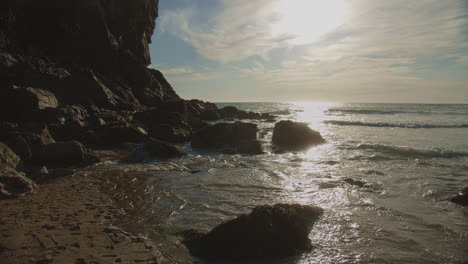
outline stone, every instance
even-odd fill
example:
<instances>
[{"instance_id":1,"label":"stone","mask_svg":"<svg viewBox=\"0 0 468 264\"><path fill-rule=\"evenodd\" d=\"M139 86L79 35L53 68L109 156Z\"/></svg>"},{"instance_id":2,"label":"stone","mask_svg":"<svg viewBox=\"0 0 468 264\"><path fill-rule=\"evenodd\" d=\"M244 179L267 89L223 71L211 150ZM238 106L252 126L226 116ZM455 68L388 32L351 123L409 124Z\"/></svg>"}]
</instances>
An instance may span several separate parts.
<instances>
[{"instance_id":1,"label":"stone","mask_svg":"<svg viewBox=\"0 0 468 264\"><path fill-rule=\"evenodd\" d=\"M173 142L177 143L178 142L185 142L190 140L192 136L191 132L183 128L174 127L170 125L162 124L155 124L150 127L148 133L150 136L163 141Z\"/></svg>"},{"instance_id":2,"label":"stone","mask_svg":"<svg viewBox=\"0 0 468 264\"><path fill-rule=\"evenodd\" d=\"M221 119L221 115L215 110L205 110L199 114L199 118L202 120L211 121L213 121Z\"/></svg>"},{"instance_id":3,"label":"stone","mask_svg":"<svg viewBox=\"0 0 468 264\"><path fill-rule=\"evenodd\" d=\"M272 206L267 205L255 207L250 214L245 214L221 224L216 227L208 233L203 233L191 230L185 233L185 238L183 242L194 256L208 259L225 260L238 260L242 259L287 256L293 255L313 249L309 237L312 228L324 211L318 207L293 204L277 204Z\"/></svg>"},{"instance_id":4,"label":"stone","mask_svg":"<svg viewBox=\"0 0 468 264\"><path fill-rule=\"evenodd\" d=\"M8 169L0 168L0 199L8 199L20 197L32 192L36 187L33 181L25 176L24 173L20 173L12 169Z\"/></svg>"},{"instance_id":5,"label":"stone","mask_svg":"<svg viewBox=\"0 0 468 264\"><path fill-rule=\"evenodd\" d=\"M8 168L15 169L19 163L20 162L20 158L15 154L13 150L11 150L8 146L1 142L0 143L0 168L3 169Z\"/></svg>"},{"instance_id":6,"label":"stone","mask_svg":"<svg viewBox=\"0 0 468 264\"><path fill-rule=\"evenodd\" d=\"M310 129L308 125L304 123L295 122L287 120L289 121L281 121L275 124L274 130L273 132L272 143L284 150L299 150L307 148L316 145L325 143L325 139L317 131Z\"/></svg>"},{"instance_id":7,"label":"stone","mask_svg":"<svg viewBox=\"0 0 468 264\"><path fill-rule=\"evenodd\" d=\"M22 122L33 121L37 120L40 115L40 111L46 108L56 108L58 105L58 101L53 94L45 90L28 87L24 87L10 86L12 87L0 89L0 120L7 121Z\"/></svg>"},{"instance_id":8,"label":"stone","mask_svg":"<svg viewBox=\"0 0 468 264\"><path fill-rule=\"evenodd\" d=\"M4 143L14 151L21 159L21 160L25 161L29 160L32 156L32 152L25 138L19 134L10 134L2 139Z\"/></svg>"},{"instance_id":9,"label":"stone","mask_svg":"<svg viewBox=\"0 0 468 264\"><path fill-rule=\"evenodd\" d=\"M466 188L461 191L455 196L450 200L451 202L464 206L468 206L468 188Z\"/></svg>"},{"instance_id":10,"label":"stone","mask_svg":"<svg viewBox=\"0 0 468 264\"><path fill-rule=\"evenodd\" d=\"M97 139L96 145L101 146L115 146L130 142L143 142L149 138L148 134L143 128L134 126L105 126L96 129L96 133Z\"/></svg>"},{"instance_id":11,"label":"stone","mask_svg":"<svg viewBox=\"0 0 468 264\"><path fill-rule=\"evenodd\" d=\"M144 148L146 152L157 157L164 158L172 158L181 157L185 155L187 155L177 147L168 143L154 139L150 138L144 144Z\"/></svg>"},{"instance_id":12,"label":"stone","mask_svg":"<svg viewBox=\"0 0 468 264\"><path fill-rule=\"evenodd\" d=\"M41 164L45 165L49 167L66 167L75 166L79 165L85 161L86 150L84 146L80 142L74 141L70 141L68 142L60 142L49 144L44 146L42 150L41 160Z\"/></svg>"},{"instance_id":13,"label":"stone","mask_svg":"<svg viewBox=\"0 0 468 264\"><path fill-rule=\"evenodd\" d=\"M232 152L251 154L259 154L263 153L257 140L257 124L237 122L235 123L220 123L203 128L193 135L192 143L192 147L197 148L212 148L221 150L224 149L232 149Z\"/></svg>"}]
</instances>

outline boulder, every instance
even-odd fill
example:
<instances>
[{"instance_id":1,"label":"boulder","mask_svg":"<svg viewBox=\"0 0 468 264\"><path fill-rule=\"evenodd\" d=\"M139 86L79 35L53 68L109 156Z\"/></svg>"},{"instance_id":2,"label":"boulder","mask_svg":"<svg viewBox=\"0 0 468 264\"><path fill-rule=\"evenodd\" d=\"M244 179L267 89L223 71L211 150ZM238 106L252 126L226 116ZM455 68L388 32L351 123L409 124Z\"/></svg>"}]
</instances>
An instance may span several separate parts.
<instances>
[{"instance_id":1,"label":"boulder","mask_svg":"<svg viewBox=\"0 0 468 264\"><path fill-rule=\"evenodd\" d=\"M20 161L20 158L15 154L13 150L12 150L6 145L1 142L0 143L0 168L3 169L8 168L15 169Z\"/></svg>"},{"instance_id":2,"label":"boulder","mask_svg":"<svg viewBox=\"0 0 468 264\"><path fill-rule=\"evenodd\" d=\"M309 128L307 124L303 123L295 122L287 120L289 121L281 121L275 124L273 133L272 142L279 147L284 150L297 150L304 149L311 146L325 143L325 139L320 135L320 133Z\"/></svg>"},{"instance_id":3,"label":"boulder","mask_svg":"<svg viewBox=\"0 0 468 264\"><path fill-rule=\"evenodd\" d=\"M85 161L86 151L85 147L79 142L75 141L71 141L69 142L59 142L46 145L42 148L41 164L51 167L67 167L79 165Z\"/></svg>"},{"instance_id":4,"label":"boulder","mask_svg":"<svg viewBox=\"0 0 468 264\"><path fill-rule=\"evenodd\" d=\"M21 158L21 160L25 161L29 160L32 156L32 153L30 148L25 138L19 134L11 134L6 136L2 139L4 144L5 144L12 149L15 153L17 155Z\"/></svg>"},{"instance_id":5,"label":"boulder","mask_svg":"<svg viewBox=\"0 0 468 264\"><path fill-rule=\"evenodd\" d=\"M51 93L45 90L28 87L24 87L10 86L12 87L0 89L0 120L6 121L23 122L37 120L40 116L40 111L46 108L55 108L58 106L58 102L55 96Z\"/></svg>"},{"instance_id":6,"label":"boulder","mask_svg":"<svg viewBox=\"0 0 468 264\"><path fill-rule=\"evenodd\" d=\"M191 132L186 129L178 127L174 127L170 125L164 124L153 124L148 131L148 133L150 136L163 141L174 142L185 142L190 140L192 135Z\"/></svg>"},{"instance_id":7,"label":"boulder","mask_svg":"<svg viewBox=\"0 0 468 264\"><path fill-rule=\"evenodd\" d=\"M42 117L42 121L48 124L64 124L70 122L77 122L84 123L87 118L87 111L84 107L77 105L69 105L58 108L45 108L41 113Z\"/></svg>"},{"instance_id":8,"label":"boulder","mask_svg":"<svg viewBox=\"0 0 468 264\"><path fill-rule=\"evenodd\" d=\"M143 128L134 126L106 126L95 129L97 141L96 140L96 145L105 147L112 146L120 145L124 143L133 142L143 142L149 138L146 131Z\"/></svg>"},{"instance_id":9,"label":"boulder","mask_svg":"<svg viewBox=\"0 0 468 264\"><path fill-rule=\"evenodd\" d=\"M150 138L144 143L144 147L145 151L152 155L153 155L160 158L172 158L181 157L187 154L184 153L184 152L177 147L168 143L154 139Z\"/></svg>"},{"instance_id":10,"label":"boulder","mask_svg":"<svg viewBox=\"0 0 468 264\"><path fill-rule=\"evenodd\" d=\"M33 191L36 187L33 181L29 179L22 173L20 173L12 169L8 169L0 168L0 199L7 199L19 197L29 193Z\"/></svg>"},{"instance_id":11,"label":"boulder","mask_svg":"<svg viewBox=\"0 0 468 264\"><path fill-rule=\"evenodd\" d=\"M322 214L323 210L318 207L293 204L278 204L271 206L263 206L255 207L251 213L243 215L219 225L209 232L205 233L194 231L186 232L186 236L183 242L194 256L209 259L237 260L241 259L286 256L294 255L303 251L311 250L312 246L309 238L309 234L314 224Z\"/></svg>"},{"instance_id":12,"label":"boulder","mask_svg":"<svg viewBox=\"0 0 468 264\"><path fill-rule=\"evenodd\" d=\"M464 206L468 206L468 188L466 188L462 190L462 191L452 198L451 197L451 202Z\"/></svg>"},{"instance_id":13,"label":"boulder","mask_svg":"<svg viewBox=\"0 0 468 264\"><path fill-rule=\"evenodd\" d=\"M197 148L213 148L221 150L226 148L234 150L232 152L252 154L259 154L263 153L260 145L257 139L257 124L237 122L235 123L220 123L203 128L193 135L192 143L192 147ZM261 148L255 148L250 146L257 146Z\"/></svg>"},{"instance_id":14,"label":"boulder","mask_svg":"<svg viewBox=\"0 0 468 264\"><path fill-rule=\"evenodd\" d=\"M199 114L199 118L202 120L211 121L213 121L221 119L221 115L219 114L217 110L205 110Z\"/></svg>"}]
</instances>

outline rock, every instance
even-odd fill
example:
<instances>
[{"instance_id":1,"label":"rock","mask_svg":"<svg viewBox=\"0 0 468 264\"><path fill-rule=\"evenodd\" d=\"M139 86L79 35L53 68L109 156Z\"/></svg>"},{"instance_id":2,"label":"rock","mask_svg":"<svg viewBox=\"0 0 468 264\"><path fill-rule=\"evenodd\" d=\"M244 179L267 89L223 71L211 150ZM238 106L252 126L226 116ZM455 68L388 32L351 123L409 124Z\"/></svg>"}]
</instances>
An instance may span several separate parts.
<instances>
[{"instance_id":1,"label":"rock","mask_svg":"<svg viewBox=\"0 0 468 264\"><path fill-rule=\"evenodd\" d=\"M294 255L312 248L309 234L314 224L322 214L323 210L317 207L294 204L290 205L286 204L277 204L272 206L263 206L255 207L251 213L247 215L243 215L219 225L209 232L204 234L203 233L191 231L186 233L186 237L183 242L194 256L209 259L215 259L236 260L250 258L256 258L286 256Z\"/></svg>"},{"instance_id":2,"label":"rock","mask_svg":"<svg viewBox=\"0 0 468 264\"><path fill-rule=\"evenodd\" d=\"M19 197L29 193L33 191L36 187L33 181L29 179L23 174L11 169L0 168L0 199L7 199Z\"/></svg>"},{"instance_id":3,"label":"rock","mask_svg":"<svg viewBox=\"0 0 468 264\"><path fill-rule=\"evenodd\" d=\"M21 122L30 121L34 121L38 119L41 110L48 108L55 108L58 106L58 102L55 96L51 93L45 90L28 87L21 87L11 86L13 87L0 89L0 120L7 121Z\"/></svg>"},{"instance_id":4,"label":"rock","mask_svg":"<svg viewBox=\"0 0 468 264\"><path fill-rule=\"evenodd\" d=\"M290 121L281 121L277 123L276 122L273 133L272 142L279 147L284 150L297 150L304 149L311 146L325 143L325 141L319 132L313 130L309 128L307 124L303 123L296 122Z\"/></svg>"},{"instance_id":5,"label":"rock","mask_svg":"<svg viewBox=\"0 0 468 264\"><path fill-rule=\"evenodd\" d=\"M14 151L16 155L18 155L21 159L21 160L25 161L29 160L32 156L32 152L27 142L24 137L19 134L12 134L8 135L2 139L4 143Z\"/></svg>"},{"instance_id":6,"label":"rock","mask_svg":"<svg viewBox=\"0 0 468 264\"><path fill-rule=\"evenodd\" d=\"M0 168L3 169L8 168L15 169L20 161L20 158L6 145L1 142L0 143Z\"/></svg>"},{"instance_id":7,"label":"rock","mask_svg":"<svg viewBox=\"0 0 468 264\"><path fill-rule=\"evenodd\" d=\"M172 158L181 157L185 155L187 155L177 147L168 143L157 140L150 138L146 142L145 141L144 148L149 154L154 155L161 158Z\"/></svg>"},{"instance_id":8,"label":"rock","mask_svg":"<svg viewBox=\"0 0 468 264\"><path fill-rule=\"evenodd\" d=\"M219 123L202 129L193 135L192 143L192 147L197 148L213 148L221 150L221 149L232 148L236 153L259 154L263 153L257 140L257 124L237 122L235 123ZM250 143L253 146L249 146Z\"/></svg>"},{"instance_id":9,"label":"rock","mask_svg":"<svg viewBox=\"0 0 468 264\"><path fill-rule=\"evenodd\" d=\"M68 80L69 84L68 91L65 96L65 101L70 104L80 104L88 106L93 105L97 106L111 109L116 107L117 101L117 97L104 83L101 79L97 74L90 70L91 71L85 71L73 74Z\"/></svg>"},{"instance_id":10,"label":"rock","mask_svg":"<svg viewBox=\"0 0 468 264\"><path fill-rule=\"evenodd\" d=\"M192 136L191 132L183 128L179 128L164 124L155 124L150 127L148 133L150 136L163 141L173 142L177 143L178 142L185 142L190 140Z\"/></svg>"},{"instance_id":11,"label":"rock","mask_svg":"<svg viewBox=\"0 0 468 264\"><path fill-rule=\"evenodd\" d=\"M357 180L355 180L351 178L347 178L343 180L345 182L349 184L354 186L361 187L361 188L366 186L367 183L363 181Z\"/></svg>"},{"instance_id":12,"label":"rock","mask_svg":"<svg viewBox=\"0 0 468 264\"><path fill-rule=\"evenodd\" d=\"M68 105L58 108L48 108L44 109L41 113L42 117L42 121L46 122L48 124L63 124L73 122L84 124L88 116L87 111L84 107L77 105Z\"/></svg>"},{"instance_id":13,"label":"rock","mask_svg":"<svg viewBox=\"0 0 468 264\"><path fill-rule=\"evenodd\" d=\"M49 174L49 172L46 166L38 166L40 167L35 167L31 168L26 171L28 178L29 178L37 182L43 181L48 178Z\"/></svg>"},{"instance_id":14,"label":"rock","mask_svg":"<svg viewBox=\"0 0 468 264\"><path fill-rule=\"evenodd\" d=\"M41 164L51 167L66 167L75 166L79 165L85 161L86 150L84 146L80 142L74 141L68 142L61 142L49 144L44 146L42 150L41 160Z\"/></svg>"},{"instance_id":15,"label":"rock","mask_svg":"<svg viewBox=\"0 0 468 264\"><path fill-rule=\"evenodd\" d=\"M464 206L468 206L468 188L464 188L459 194L458 193L455 197L451 198L451 202Z\"/></svg>"},{"instance_id":16,"label":"rock","mask_svg":"<svg viewBox=\"0 0 468 264\"><path fill-rule=\"evenodd\" d=\"M120 145L124 143L133 142L143 142L149 138L146 131L140 127L130 126L104 126L96 129L97 139L96 145L101 146L113 146Z\"/></svg>"},{"instance_id":17,"label":"rock","mask_svg":"<svg viewBox=\"0 0 468 264\"><path fill-rule=\"evenodd\" d=\"M221 119L221 115L219 114L217 110L205 110L199 114L199 118L202 120L211 121L213 121Z\"/></svg>"}]
</instances>

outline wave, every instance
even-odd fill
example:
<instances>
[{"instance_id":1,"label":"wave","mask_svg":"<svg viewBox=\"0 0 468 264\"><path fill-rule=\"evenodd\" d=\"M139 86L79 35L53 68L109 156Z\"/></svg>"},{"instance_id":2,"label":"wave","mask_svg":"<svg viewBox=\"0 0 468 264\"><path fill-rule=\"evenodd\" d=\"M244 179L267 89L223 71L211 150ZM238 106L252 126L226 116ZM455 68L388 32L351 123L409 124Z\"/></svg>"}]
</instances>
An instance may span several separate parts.
<instances>
[{"instance_id":1,"label":"wave","mask_svg":"<svg viewBox=\"0 0 468 264\"><path fill-rule=\"evenodd\" d=\"M270 114L275 115L291 115L291 112L288 110L277 110L279 111L274 111L270 112Z\"/></svg>"},{"instance_id":2,"label":"wave","mask_svg":"<svg viewBox=\"0 0 468 264\"><path fill-rule=\"evenodd\" d=\"M332 113L359 114L365 114L384 115L389 115L405 113L407 113L403 111L387 110L366 109L344 109L336 108L333 108L329 109L325 112Z\"/></svg>"},{"instance_id":3,"label":"wave","mask_svg":"<svg viewBox=\"0 0 468 264\"><path fill-rule=\"evenodd\" d=\"M468 128L468 124L452 124L454 125L447 124L449 125L441 124L415 124L393 123L387 123L383 122L373 123L357 121L352 121L332 120L327 120L322 123L327 124L342 126L355 126L378 127L384 127L407 128Z\"/></svg>"},{"instance_id":4,"label":"wave","mask_svg":"<svg viewBox=\"0 0 468 264\"><path fill-rule=\"evenodd\" d=\"M463 152L447 150L439 149L416 149L408 147L398 146L392 146L380 144L361 144L354 148L356 149L371 150L376 151L387 154L394 155L402 157L425 158L447 158L468 157L468 152Z\"/></svg>"}]
</instances>

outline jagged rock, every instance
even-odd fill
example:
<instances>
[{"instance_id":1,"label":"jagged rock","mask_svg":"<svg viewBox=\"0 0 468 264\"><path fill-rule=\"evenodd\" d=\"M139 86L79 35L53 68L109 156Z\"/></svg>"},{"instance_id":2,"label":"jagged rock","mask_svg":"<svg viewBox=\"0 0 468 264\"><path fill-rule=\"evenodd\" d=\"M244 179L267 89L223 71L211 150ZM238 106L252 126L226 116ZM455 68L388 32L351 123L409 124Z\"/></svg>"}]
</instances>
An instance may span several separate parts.
<instances>
[{"instance_id":1,"label":"jagged rock","mask_svg":"<svg viewBox=\"0 0 468 264\"><path fill-rule=\"evenodd\" d=\"M175 128L181 128L186 130L190 130L190 125L186 122L181 114L176 112L170 112L158 110L147 110L149 111L136 112L133 117L134 121L136 121L149 128L153 126L164 125L169 125Z\"/></svg>"},{"instance_id":2,"label":"jagged rock","mask_svg":"<svg viewBox=\"0 0 468 264\"><path fill-rule=\"evenodd\" d=\"M54 108L58 106L58 102L55 96L51 93L47 91L29 87L18 87L14 86L12 87L0 89L0 119L4 121L11 121L18 122L33 121L38 119L40 111L46 108Z\"/></svg>"},{"instance_id":3,"label":"jagged rock","mask_svg":"<svg viewBox=\"0 0 468 264\"><path fill-rule=\"evenodd\" d=\"M197 148L213 148L221 150L226 148L230 149L234 152L240 153L257 154L263 153L260 146L259 148L247 147L249 144L259 146L257 139L257 124L237 122L235 123L221 123L206 127L195 133L192 140L192 147Z\"/></svg>"},{"instance_id":4,"label":"jagged rock","mask_svg":"<svg viewBox=\"0 0 468 264\"><path fill-rule=\"evenodd\" d=\"M30 148L25 138L19 134L11 134L4 137L3 137L2 141L14 151L16 155L18 155L21 159L21 160L25 161L29 160L32 156L32 153Z\"/></svg>"},{"instance_id":5,"label":"jagged rock","mask_svg":"<svg viewBox=\"0 0 468 264\"><path fill-rule=\"evenodd\" d=\"M468 206L468 188L464 188L459 194L458 193L455 197L451 198L451 202L464 206Z\"/></svg>"},{"instance_id":6,"label":"jagged rock","mask_svg":"<svg viewBox=\"0 0 468 264\"><path fill-rule=\"evenodd\" d=\"M148 132L150 136L163 141L174 142L182 142L189 141L191 138L191 132L183 128L179 128L164 124L156 124L151 126Z\"/></svg>"},{"instance_id":7,"label":"jagged rock","mask_svg":"<svg viewBox=\"0 0 468 264\"><path fill-rule=\"evenodd\" d=\"M199 118L202 120L211 121L213 121L221 119L221 115L219 114L217 110L205 110L199 114Z\"/></svg>"},{"instance_id":8,"label":"jagged rock","mask_svg":"<svg viewBox=\"0 0 468 264\"><path fill-rule=\"evenodd\" d=\"M154 155L161 158L173 158L180 157L185 155L186 154L177 147L168 143L150 138L144 144L144 148L149 154Z\"/></svg>"},{"instance_id":9,"label":"jagged rock","mask_svg":"<svg viewBox=\"0 0 468 264\"><path fill-rule=\"evenodd\" d=\"M294 204L290 205L286 204L278 204L271 206L263 206L255 207L251 213L246 215L242 215L234 219L221 224L209 232L204 234L196 231L190 231L185 233L186 237L183 242L193 255L208 259L215 259L236 260L250 258L258 258L276 256L290 256L312 248L309 234L314 224L322 214L323 210L318 207Z\"/></svg>"},{"instance_id":10,"label":"jagged rock","mask_svg":"<svg viewBox=\"0 0 468 264\"><path fill-rule=\"evenodd\" d=\"M218 110L219 115L224 119L251 119L255 120L268 119L274 119L275 117L269 114L265 113L261 114L253 112L241 110L233 106L227 106L223 108Z\"/></svg>"},{"instance_id":11,"label":"jagged rock","mask_svg":"<svg viewBox=\"0 0 468 264\"><path fill-rule=\"evenodd\" d=\"M140 127L130 126L104 126L96 129L97 139L96 145L101 146L114 146L129 142L143 142L149 138L146 131Z\"/></svg>"},{"instance_id":12,"label":"jagged rock","mask_svg":"<svg viewBox=\"0 0 468 264\"><path fill-rule=\"evenodd\" d=\"M313 130L309 128L307 124L303 123L295 122L287 120L289 121L281 121L275 124L273 133L272 142L279 147L284 150L297 150L306 148L311 146L320 144L325 143L325 141L319 132Z\"/></svg>"},{"instance_id":13,"label":"jagged rock","mask_svg":"<svg viewBox=\"0 0 468 264\"><path fill-rule=\"evenodd\" d=\"M6 145L1 142L0 143L0 168L4 169L5 168L10 168L15 169L20 161L20 158Z\"/></svg>"},{"instance_id":14,"label":"jagged rock","mask_svg":"<svg viewBox=\"0 0 468 264\"><path fill-rule=\"evenodd\" d=\"M101 107L108 108L115 108L117 101L116 95L110 90L96 74L92 71L83 71L85 72L76 73L72 75L69 79L69 86L65 98L66 103L73 104L80 104L89 106L94 105Z\"/></svg>"},{"instance_id":15,"label":"jagged rock","mask_svg":"<svg viewBox=\"0 0 468 264\"><path fill-rule=\"evenodd\" d=\"M23 174L11 169L0 168L0 199L7 199L19 197L29 193L33 191L36 187L33 181L29 179Z\"/></svg>"},{"instance_id":16,"label":"jagged rock","mask_svg":"<svg viewBox=\"0 0 468 264\"><path fill-rule=\"evenodd\" d=\"M68 122L79 122L83 124L86 120L88 116L87 111L84 107L77 105L68 105L63 107L55 108L48 108L44 109L41 113L42 117L42 120L48 124L64 124Z\"/></svg>"}]
</instances>

